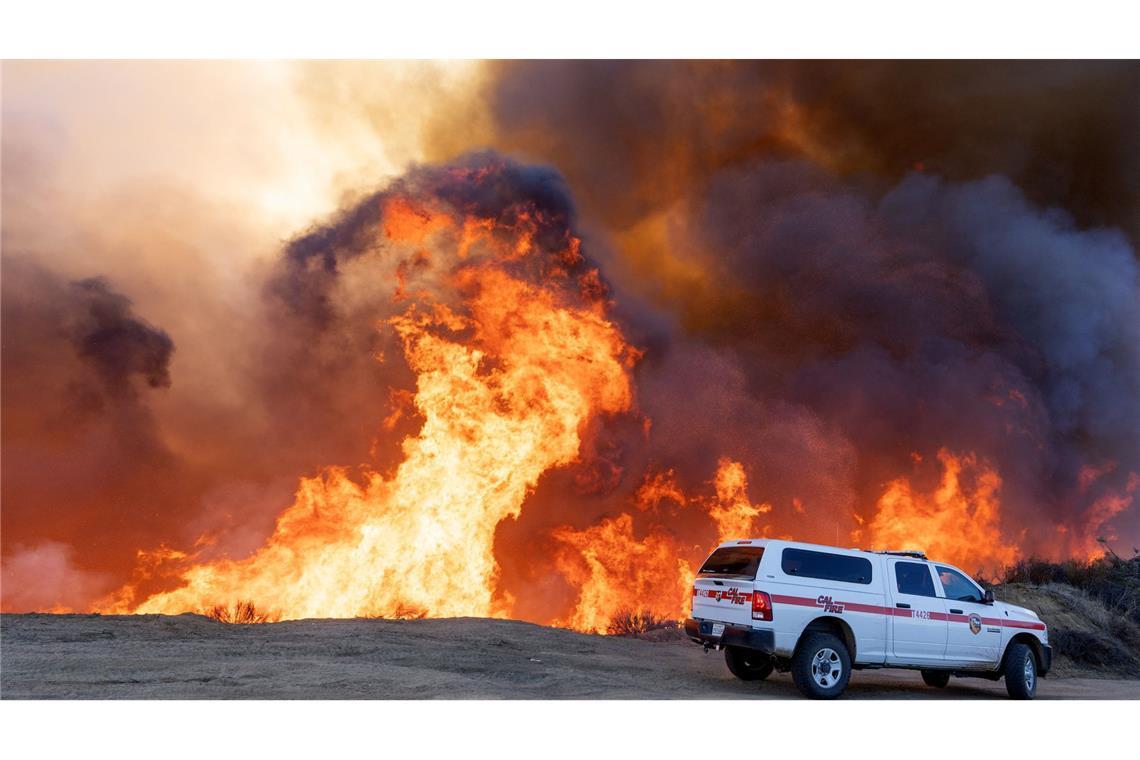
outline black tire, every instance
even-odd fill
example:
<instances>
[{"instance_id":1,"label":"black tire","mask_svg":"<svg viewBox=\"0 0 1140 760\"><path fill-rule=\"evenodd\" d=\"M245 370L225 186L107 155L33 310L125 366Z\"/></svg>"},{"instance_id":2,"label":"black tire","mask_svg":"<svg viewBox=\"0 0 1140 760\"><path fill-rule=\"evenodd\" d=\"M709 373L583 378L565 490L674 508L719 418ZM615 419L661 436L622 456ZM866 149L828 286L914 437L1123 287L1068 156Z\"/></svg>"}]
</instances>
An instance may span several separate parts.
<instances>
[{"instance_id":1,"label":"black tire","mask_svg":"<svg viewBox=\"0 0 1140 760\"><path fill-rule=\"evenodd\" d=\"M944 671L922 670L921 673L923 681L929 686L937 688L944 688L948 685L950 678L950 674Z\"/></svg>"},{"instance_id":2,"label":"black tire","mask_svg":"<svg viewBox=\"0 0 1140 760\"><path fill-rule=\"evenodd\" d=\"M738 678L745 681L756 681L766 679L771 673L773 669L772 656L756 650L732 646L725 646L725 661L730 672Z\"/></svg>"},{"instance_id":3,"label":"black tire","mask_svg":"<svg viewBox=\"0 0 1140 760\"><path fill-rule=\"evenodd\" d=\"M1035 696L1038 677L1036 659L1032 650L1028 645L1018 642L1010 645L1007 650L1003 667L1007 691L1011 699L1033 699Z\"/></svg>"},{"instance_id":4,"label":"black tire","mask_svg":"<svg viewBox=\"0 0 1140 760\"><path fill-rule=\"evenodd\" d=\"M832 699L841 695L847 687L851 672L851 660L846 646L843 641L834 635L827 633L809 633L802 639L792 659L791 670L794 683L804 696L815 699ZM829 666L829 672L823 673L820 666Z\"/></svg>"}]
</instances>

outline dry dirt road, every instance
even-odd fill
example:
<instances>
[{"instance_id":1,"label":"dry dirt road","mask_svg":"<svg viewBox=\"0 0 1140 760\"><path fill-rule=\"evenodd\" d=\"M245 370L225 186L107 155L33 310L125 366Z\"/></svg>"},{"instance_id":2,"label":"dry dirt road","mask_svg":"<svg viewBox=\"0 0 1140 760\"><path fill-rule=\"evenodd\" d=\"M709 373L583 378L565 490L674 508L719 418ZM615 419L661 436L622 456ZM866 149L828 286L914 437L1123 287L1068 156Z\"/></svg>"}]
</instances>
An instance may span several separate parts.
<instances>
[{"instance_id":1,"label":"dry dirt road","mask_svg":"<svg viewBox=\"0 0 1140 760\"><path fill-rule=\"evenodd\" d=\"M0 696L4 699L425 699L781 699L798 697L789 676L776 674L762 684L741 682L728 673L719 652L704 653L688 641L655 642L580 634L513 621L466 619L403 621L373 620L311 620L247 626L226 625L198 616L136 616L0 615ZM1004 684L974 679L954 679L945 691L925 687L917 673L902 671L855 672L846 699L1005 699ZM1050 677L1039 684L1039 699L1140 699L1140 681Z\"/></svg>"}]
</instances>

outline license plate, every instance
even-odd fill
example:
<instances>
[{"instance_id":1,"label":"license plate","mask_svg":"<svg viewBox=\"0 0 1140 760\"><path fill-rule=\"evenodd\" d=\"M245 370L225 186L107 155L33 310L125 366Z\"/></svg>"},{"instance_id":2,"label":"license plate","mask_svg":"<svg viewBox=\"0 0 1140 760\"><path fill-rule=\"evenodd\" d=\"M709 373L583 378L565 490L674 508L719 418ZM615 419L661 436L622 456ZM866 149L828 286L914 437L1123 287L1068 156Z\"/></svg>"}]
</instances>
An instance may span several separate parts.
<instances>
[{"instance_id":1,"label":"license plate","mask_svg":"<svg viewBox=\"0 0 1140 760\"><path fill-rule=\"evenodd\" d=\"M725 628L725 624L721 623L713 623L711 629L711 635L715 637L719 637L723 635Z\"/></svg>"}]
</instances>

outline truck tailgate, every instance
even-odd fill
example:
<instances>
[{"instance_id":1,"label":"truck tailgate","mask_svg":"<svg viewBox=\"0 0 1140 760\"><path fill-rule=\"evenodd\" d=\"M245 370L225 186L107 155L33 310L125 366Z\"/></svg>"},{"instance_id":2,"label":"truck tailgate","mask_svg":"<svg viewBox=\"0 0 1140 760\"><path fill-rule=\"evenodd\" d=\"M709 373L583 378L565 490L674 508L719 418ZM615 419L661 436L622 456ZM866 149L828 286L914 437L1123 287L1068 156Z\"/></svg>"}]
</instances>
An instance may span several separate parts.
<instances>
[{"instance_id":1,"label":"truck tailgate","mask_svg":"<svg viewBox=\"0 0 1140 760\"><path fill-rule=\"evenodd\" d=\"M694 583L692 616L695 618L748 626L752 625L752 594L755 583L746 579L722 578L697 578Z\"/></svg>"}]
</instances>

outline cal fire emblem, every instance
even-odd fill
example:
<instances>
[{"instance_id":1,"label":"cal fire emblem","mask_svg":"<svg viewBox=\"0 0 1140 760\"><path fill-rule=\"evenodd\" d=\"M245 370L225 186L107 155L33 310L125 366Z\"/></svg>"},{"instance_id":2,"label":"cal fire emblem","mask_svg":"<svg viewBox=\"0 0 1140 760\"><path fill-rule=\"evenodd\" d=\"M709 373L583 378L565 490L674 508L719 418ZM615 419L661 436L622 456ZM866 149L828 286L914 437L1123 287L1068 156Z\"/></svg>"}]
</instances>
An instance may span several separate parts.
<instances>
[{"instance_id":1,"label":"cal fire emblem","mask_svg":"<svg viewBox=\"0 0 1140 760\"><path fill-rule=\"evenodd\" d=\"M976 635L980 632L982 625L982 621L979 615L975 613L969 616L969 626L971 633Z\"/></svg>"}]
</instances>

